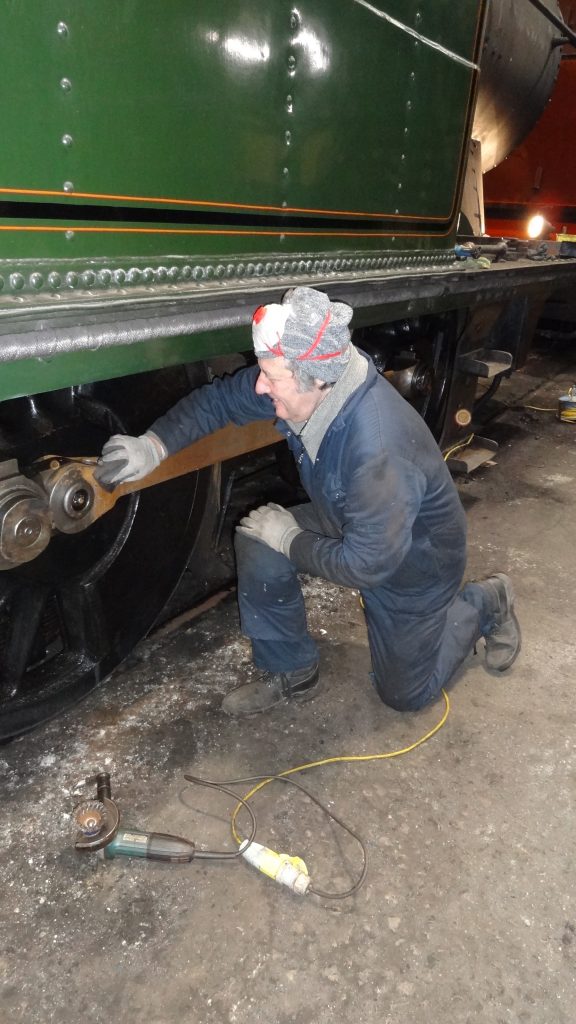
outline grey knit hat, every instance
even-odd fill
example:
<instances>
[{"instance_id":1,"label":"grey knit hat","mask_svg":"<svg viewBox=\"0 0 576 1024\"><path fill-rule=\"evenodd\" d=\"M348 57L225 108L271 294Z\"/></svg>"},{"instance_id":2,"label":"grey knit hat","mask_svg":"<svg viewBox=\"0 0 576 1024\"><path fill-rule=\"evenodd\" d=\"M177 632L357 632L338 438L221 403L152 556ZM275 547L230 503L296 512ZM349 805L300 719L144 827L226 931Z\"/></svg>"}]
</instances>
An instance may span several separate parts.
<instances>
[{"instance_id":1,"label":"grey knit hat","mask_svg":"<svg viewBox=\"0 0 576 1024\"><path fill-rule=\"evenodd\" d=\"M253 316L252 331L255 352L258 358L283 357L287 360L298 362L306 373L325 382L334 382L341 376L349 361L352 347L350 330L348 326L353 314L352 308L344 303L330 301L326 294L308 287L297 287L286 292L281 303L258 307Z\"/></svg>"}]
</instances>

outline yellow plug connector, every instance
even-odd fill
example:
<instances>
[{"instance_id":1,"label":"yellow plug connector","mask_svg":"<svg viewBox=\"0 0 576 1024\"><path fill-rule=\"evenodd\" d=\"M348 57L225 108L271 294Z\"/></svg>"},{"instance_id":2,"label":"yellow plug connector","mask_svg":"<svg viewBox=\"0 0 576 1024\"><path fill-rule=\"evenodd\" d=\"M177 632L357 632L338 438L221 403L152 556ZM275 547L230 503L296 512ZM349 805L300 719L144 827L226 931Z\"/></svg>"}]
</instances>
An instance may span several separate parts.
<instances>
[{"instance_id":1,"label":"yellow plug connector","mask_svg":"<svg viewBox=\"0 0 576 1024\"><path fill-rule=\"evenodd\" d=\"M286 886L294 892L300 895L305 895L309 888L311 881L305 862L300 857L292 857L284 853L279 853L258 843L244 840L239 848L244 858L261 872L277 882Z\"/></svg>"}]
</instances>

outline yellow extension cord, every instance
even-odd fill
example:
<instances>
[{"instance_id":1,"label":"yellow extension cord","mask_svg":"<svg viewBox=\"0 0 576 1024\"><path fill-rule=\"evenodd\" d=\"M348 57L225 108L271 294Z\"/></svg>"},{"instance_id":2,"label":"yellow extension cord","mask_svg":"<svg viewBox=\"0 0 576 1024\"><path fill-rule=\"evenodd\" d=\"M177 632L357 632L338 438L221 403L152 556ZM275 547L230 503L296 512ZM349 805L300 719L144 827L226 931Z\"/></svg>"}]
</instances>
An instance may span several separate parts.
<instances>
[{"instance_id":1,"label":"yellow extension cord","mask_svg":"<svg viewBox=\"0 0 576 1024\"><path fill-rule=\"evenodd\" d=\"M259 791L275 779L284 777L307 770L331 764L375 761L388 759L409 753L426 742L444 726L450 711L450 703L448 695L444 689L442 689L445 705L443 714L439 722L429 731L411 744L398 750L376 754L358 755L344 755L330 757L293 767L261 781L248 792L243 799L247 801ZM237 816L243 804L239 802L234 809L231 820L232 833L237 843L241 844L243 840L236 828Z\"/></svg>"}]
</instances>

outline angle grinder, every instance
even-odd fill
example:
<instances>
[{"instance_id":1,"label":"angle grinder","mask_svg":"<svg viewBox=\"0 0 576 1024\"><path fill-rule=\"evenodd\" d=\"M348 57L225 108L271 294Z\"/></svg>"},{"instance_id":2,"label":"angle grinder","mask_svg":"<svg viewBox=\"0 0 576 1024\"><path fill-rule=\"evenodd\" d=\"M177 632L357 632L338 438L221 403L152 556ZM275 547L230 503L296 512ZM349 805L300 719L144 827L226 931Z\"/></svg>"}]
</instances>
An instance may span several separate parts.
<instances>
[{"instance_id":1,"label":"angle grinder","mask_svg":"<svg viewBox=\"0 0 576 1024\"><path fill-rule=\"evenodd\" d=\"M96 785L96 798L85 799L74 808L74 820L78 830L74 847L80 851L97 851L107 860L121 855L175 863L187 863L194 859L196 852L194 842L178 836L155 832L148 832L135 828L120 828L120 811L112 797L109 773L101 772L83 781L82 786Z\"/></svg>"}]
</instances>

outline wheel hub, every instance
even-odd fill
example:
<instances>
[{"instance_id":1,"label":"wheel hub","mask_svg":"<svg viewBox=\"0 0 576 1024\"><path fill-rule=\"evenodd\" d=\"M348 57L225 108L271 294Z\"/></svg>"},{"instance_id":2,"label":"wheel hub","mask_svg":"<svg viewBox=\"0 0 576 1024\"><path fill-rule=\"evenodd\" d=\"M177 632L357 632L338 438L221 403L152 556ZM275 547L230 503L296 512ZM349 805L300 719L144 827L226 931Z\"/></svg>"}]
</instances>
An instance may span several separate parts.
<instances>
[{"instance_id":1,"label":"wheel hub","mask_svg":"<svg viewBox=\"0 0 576 1024\"><path fill-rule=\"evenodd\" d=\"M40 486L20 475L17 460L11 460L0 464L0 569L11 569L18 565L35 559L48 545L52 532L49 509L45 494Z\"/></svg>"}]
</instances>

